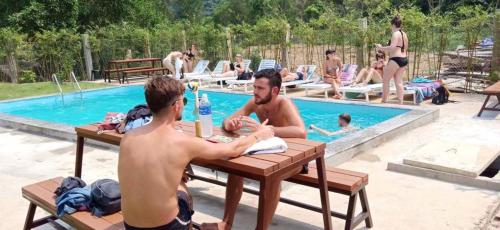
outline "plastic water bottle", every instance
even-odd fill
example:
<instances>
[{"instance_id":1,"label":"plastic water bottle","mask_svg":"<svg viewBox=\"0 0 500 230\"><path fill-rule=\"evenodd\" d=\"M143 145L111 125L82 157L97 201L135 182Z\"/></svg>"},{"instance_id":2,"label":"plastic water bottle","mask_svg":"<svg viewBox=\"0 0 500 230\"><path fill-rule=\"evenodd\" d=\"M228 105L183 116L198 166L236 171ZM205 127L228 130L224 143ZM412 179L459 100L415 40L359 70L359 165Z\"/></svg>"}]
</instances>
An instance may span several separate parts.
<instances>
[{"instance_id":1,"label":"plastic water bottle","mask_svg":"<svg viewBox=\"0 0 500 230\"><path fill-rule=\"evenodd\" d=\"M207 138L212 136L213 134L213 123L212 116L211 103L209 102L207 94L203 94L201 102L199 106L199 117L201 124L202 128L202 132L201 134L203 138Z\"/></svg>"}]
</instances>

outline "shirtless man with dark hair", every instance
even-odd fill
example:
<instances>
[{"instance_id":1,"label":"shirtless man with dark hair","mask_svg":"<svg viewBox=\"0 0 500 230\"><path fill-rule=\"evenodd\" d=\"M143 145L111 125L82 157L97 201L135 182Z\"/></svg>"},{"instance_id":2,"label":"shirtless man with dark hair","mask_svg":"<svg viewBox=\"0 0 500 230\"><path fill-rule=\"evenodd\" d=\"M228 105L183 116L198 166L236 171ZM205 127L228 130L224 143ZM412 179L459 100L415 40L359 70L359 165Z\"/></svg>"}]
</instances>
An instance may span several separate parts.
<instances>
[{"instance_id":1,"label":"shirtless man with dark hair","mask_svg":"<svg viewBox=\"0 0 500 230\"><path fill-rule=\"evenodd\" d=\"M261 125L255 126L255 132L244 138L238 139L230 143L220 143L216 144L182 133L175 129L175 125L182 117L182 112L187 101L184 97L184 86L177 80L167 77L153 77L145 86L145 97L148 105L153 115L153 121L147 125L128 132L121 141L118 168L118 177L120 182L122 209L126 229L191 229L192 202L186 186L182 181L183 171L193 158L208 159L214 159L239 156L250 146L260 140L269 138L274 135L271 127L266 126L267 120Z\"/></svg>"},{"instance_id":2,"label":"shirtless man with dark hair","mask_svg":"<svg viewBox=\"0 0 500 230\"><path fill-rule=\"evenodd\" d=\"M222 128L227 131L236 131L244 127L253 131L257 130L261 127L261 123L249 117L250 114L255 113L261 122L269 121L268 124L274 132L275 136L285 138L306 138L307 132L303 121L298 110L290 98L279 96L282 79L279 72L272 69L264 69L254 74L255 79L254 86L254 95L242 108L232 115L224 120ZM202 229L231 229L234 220L235 212L242 195L243 189L243 178L235 175L228 175L228 182L226 190L226 200L223 221L220 223L202 224ZM266 229L269 225L275 210L279 202L280 190L280 184L276 184L274 188L269 188L277 191L271 199L276 202L272 204L273 210L269 214L269 223L265 223ZM297 174L301 172L298 169Z\"/></svg>"}]
</instances>

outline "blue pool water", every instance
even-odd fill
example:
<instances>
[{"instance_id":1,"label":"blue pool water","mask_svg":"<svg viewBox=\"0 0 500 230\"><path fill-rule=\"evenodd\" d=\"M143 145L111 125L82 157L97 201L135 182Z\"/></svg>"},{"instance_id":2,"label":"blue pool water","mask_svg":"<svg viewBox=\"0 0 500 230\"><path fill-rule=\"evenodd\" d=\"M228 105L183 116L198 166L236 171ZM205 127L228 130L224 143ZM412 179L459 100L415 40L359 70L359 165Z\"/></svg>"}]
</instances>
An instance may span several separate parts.
<instances>
[{"instance_id":1,"label":"blue pool water","mask_svg":"<svg viewBox=\"0 0 500 230\"><path fill-rule=\"evenodd\" d=\"M85 92L82 100L79 93L64 95L64 102L60 96L52 96L0 103L0 113L75 126L102 121L107 112L126 112L137 104L145 103L143 86L138 85ZM404 109L385 108L372 106L344 104L328 102L322 102L294 99L307 127L312 124L327 130L334 131L339 129L337 123L338 115L345 112L352 115L352 124L363 129L384 121L409 111ZM233 113L248 101L250 96L246 95L216 92L207 92L212 105L214 120L214 125L220 125L224 117ZM189 100L184 112L184 120L193 121L195 117L192 113L194 103L194 95L188 91L186 95ZM311 131L308 134L308 138L314 140L328 142L340 137L327 137Z\"/></svg>"}]
</instances>

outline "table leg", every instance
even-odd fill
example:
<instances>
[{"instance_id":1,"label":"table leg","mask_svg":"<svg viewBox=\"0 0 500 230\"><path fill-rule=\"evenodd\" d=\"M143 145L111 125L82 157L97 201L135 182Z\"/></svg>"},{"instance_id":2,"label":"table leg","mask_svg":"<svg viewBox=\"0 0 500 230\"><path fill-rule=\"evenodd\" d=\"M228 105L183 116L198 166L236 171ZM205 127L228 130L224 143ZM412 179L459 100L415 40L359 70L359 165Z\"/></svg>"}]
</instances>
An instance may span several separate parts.
<instances>
[{"instance_id":1,"label":"table leg","mask_svg":"<svg viewBox=\"0 0 500 230\"><path fill-rule=\"evenodd\" d=\"M81 179L82 164L83 156L84 138L85 137L78 136L77 139L76 159L75 162L75 177L80 177Z\"/></svg>"},{"instance_id":2,"label":"table leg","mask_svg":"<svg viewBox=\"0 0 500 230\"><path fill-rule=\"evenodd\" d=\"M480 117L489 100L490 96L491 95L487 95L487 96L484 102L482 107L479 112L477 116Z\"/></svg>"},{"instance_id":3,"label":"table leg","mask_svg":"<svg viewBox=\"0 0 500 230\"><path fill-rule=\"evenodd\" d=\"M323 156L316 158L316 163L319 185L321 200L323 212L324 225L324 229L329 230L333 229L332 228L332 220L330 214L330 206L328 189L327 184L325 167L324 156Z\"/></svg>"},{"instance_id":4,"label":"table leg","mask_svg":"<svg viewBox=\"0 0 500 230\"><path fill-rule=\"evenodd\" d=\"M258 216L256 230L263 230L268 229L268 227L271 223L274 213L280 198L280 181L274 177L270 177L272 178L267 178L260 181L260 192L259 199Z\"/></svg>"}]
</instances>

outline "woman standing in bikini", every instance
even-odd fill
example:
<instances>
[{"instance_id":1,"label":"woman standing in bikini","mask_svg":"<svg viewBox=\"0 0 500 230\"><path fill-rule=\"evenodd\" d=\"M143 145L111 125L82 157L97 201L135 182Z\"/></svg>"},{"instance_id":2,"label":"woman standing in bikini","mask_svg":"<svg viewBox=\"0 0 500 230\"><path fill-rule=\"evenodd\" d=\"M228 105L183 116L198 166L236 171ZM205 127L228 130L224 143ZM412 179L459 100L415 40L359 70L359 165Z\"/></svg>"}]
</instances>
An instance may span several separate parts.
<instances>
[{"instance_id":1,"label":"woman standing in bikini","mask_svg":"<svg viewBox=\"0 0 500 230\"><path fill-rule=\"evenodd\" d=\"M340 58L336 57L335 52L335 50L330 50L330 49L326 51L325 56L326 54L326 59L323 64L323 80L324 82L332 84L332 85L334 89L334 99L341 99L341 95L338 89L340 84L341 84L340 76L343 66L341 61Z\"/></svg>"},{"instance_id":2,"label":"woman standing in bikini","mask_svg":"<svg viewBox=\"0 0 500 230\"><path fill-rule=\"evenodd\" d=\"M389 52L390 58L388 63L383 72L383 91L382 102L386 103L388 98L390 87L390 80L394 78L397 94L399 104L403 104L403 95L404 91L403 86L403 80L402 78L408 64L407 52L408 48L408 38L406 33L401 30L402 21L399 15L398 15L391 20L392 32L392 37L388 46L383 46L379 44L376 44L376 49L382 51Z\"/></svg>"}]
</instances>

